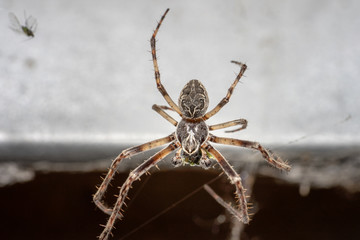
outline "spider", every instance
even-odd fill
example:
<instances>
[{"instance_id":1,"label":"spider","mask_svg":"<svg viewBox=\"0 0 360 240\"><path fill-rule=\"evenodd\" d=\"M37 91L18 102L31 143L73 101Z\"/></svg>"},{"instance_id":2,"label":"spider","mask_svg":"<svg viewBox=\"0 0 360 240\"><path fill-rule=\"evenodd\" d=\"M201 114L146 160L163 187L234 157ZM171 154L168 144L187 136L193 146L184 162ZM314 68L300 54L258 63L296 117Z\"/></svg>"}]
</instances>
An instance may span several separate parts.
<instances>
[{"instance_id":1,"label":"spider","mask_svg":"<svg viewBox=\"0 0 360 240\"><path fill-rule=\"evenodd\" d=\"M247 68L245 64L235 61L230 61L240 66L240 70L235 80L230 87L226 95L213 109L207 112L209 101L207 92L203 84L197 80L191 80L185 85L180 94L177 105L168 94L160 80L160 75L156 53L156 37L160 27L169 9L167 9L161 18L151 37L151 51L156 83L158 89L165 99L169 106L162 106L154 104L151 108L176 127L176 131L165 137L123 150L113 161L106 176L93 198L94 202L102 211L110 216L99 238L100 240L108 239L116 219L123 219L122 207L129 191L134 181L139 180L141 176L172 152L177 151L171 162L176 166L187 164L200 166L206 169L211 165L211 160L214 159L220 166L236 189L235 193L239 200L238 211L240 220L245 223L249 223L249 218L245 190L242 185L241 178L221 153L212 146L209 142L242 147L254 149L260 151L264 159L269 163L279 169L289 171L290 167L288 164L272 154L258 143L249 141L230 138L218 137L210 133L209 131L221 129L234 126L242 125L236 129L228 132L239 131L246 128L248 122L244 119L239 119L219 124L208 126L205 121L215 115L222 107L228 103L234 89ZM119 164L123 159L128 158L134 155L166 144L169 144L141 164L131 172L121 188L115 204L112 209L108 207L101 201L109 185L115 174ZM172 110L179 114L181 118L180 122L177 121L166 112L166 110Z\"/></svg>"}]
</instances>

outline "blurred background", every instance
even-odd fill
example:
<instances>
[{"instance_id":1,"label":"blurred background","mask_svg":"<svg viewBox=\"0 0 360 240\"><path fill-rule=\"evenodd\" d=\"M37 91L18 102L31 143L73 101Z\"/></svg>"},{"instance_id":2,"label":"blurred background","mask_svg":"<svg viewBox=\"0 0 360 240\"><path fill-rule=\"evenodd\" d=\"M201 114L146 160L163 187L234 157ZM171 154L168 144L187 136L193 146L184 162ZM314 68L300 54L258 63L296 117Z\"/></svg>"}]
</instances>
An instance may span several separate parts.
<instances>
[{"instance_id":1,"label":"blurred background","mask_svg":"<svg viewBox=\"0 0 360 240\"><path fill-rule=\"evenodd\" d=\"M162 82L175 102L183 86L191 79L198 79L207 87L211 109L223 98L240 69L229 61L235 60L247 63L248 69L235 90L229 103L216 115L208 121L209 125L241 118L247 119L249 123L246 130L230 134L217 131L217 135L257 141L268 147L290 162L293 168L288 175L266 165L259 153L235 148L217 146L242 176L248 187L254 207L253 223L245 227L240 226L202 189L191 198L130 235L128 239L337 239L358 239L360 222L354 215L359 212L360 195L359 120L360 22L358 1L321 0L317 1L250 1L246 0L210 1L81 1L1 0L0 5L0 208L1 214L0 239L78 239L96 239L108 217L92 204L91 198L113 158L125 148L167 135L174 131L174 127L151 109L152 104L166 104L155 83L149 41L153 30L166 8L171 8L157 36L158 59ZM124 236L175 202L217 176L221 171L216 164L208 171L187 166L174 169L167 158L149 178L134 187L135 198L114 234L114 240ZM38 20L38 25L34 39L12 31L8 15L11 11L18 17L21 24L25 24L24 11ZM124 161L109 193L109 201L129 172L154 152ZM212 186L231 202L233 188L223 176ZM154 212L147 212L150 203Z\"/></svg>"}]
</instances>

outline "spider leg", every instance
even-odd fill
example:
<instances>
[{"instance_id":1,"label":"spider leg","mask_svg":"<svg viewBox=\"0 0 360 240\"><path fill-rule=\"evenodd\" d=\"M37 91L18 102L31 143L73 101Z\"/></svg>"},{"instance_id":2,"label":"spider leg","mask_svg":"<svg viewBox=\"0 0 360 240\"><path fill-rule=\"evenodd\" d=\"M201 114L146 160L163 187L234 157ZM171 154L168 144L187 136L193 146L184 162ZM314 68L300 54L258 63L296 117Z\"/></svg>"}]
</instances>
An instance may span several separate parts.
<instances>
[{"instance_id":1,"label":"spider leg","mask_svg":"<svg viewBox=\"0 0 360 240\"><path fill-rule=\"evenodd\" d=\"M177 167L182 165L183 163L183 159L181 158L181 154L182 150L180 147L180 149L176 151L175 155L171 161L174 166Z\"/></svg>"},{"instance_id":2,"label":"spider leg","mask_svg":"<svg viewBox=\"0 0 360 240\"><path fill-rule=\"evenodd\" d=\"M203 147L207 150L207 151L211 153L217 161L223 170L227 175L230 181L236 188L236 194L238 198L239 202L239 204L238 208L240 212L237 214L241 221L245 223L245 224L249 223L249 217L248 212L247 203L245 195L245 190L241 182L241 178L240 177L233 168L228 162L221 154L220 152L219 152L208 143Z\"/></svg>"},{"instance_id":3,"label":"spider leg","mask_svg":"<svg viewBox=\"0 0 360 240\"><path fill-rule=\"evenodd\" d=\"M165 99L172 109L177 112L181 117L182 115L182 114L179 108L171 98L162 84L160 78L160 74L157 60L156 51L156 36L161 25L165 17L169 10L170 9L167 9L161 18L152 36L150 41L151 45L151 51L154 69L156 82L157 86L158 89Z\"/></svg>"},{"instance_id":4,"label":"spider leg","mask_svg":"<svg viewBox=\"0 0 360 240\"><path fill-rule=\"evenodd\" d=\"M205 149L201 148L200 147L201 153L201 157L199 161L200 166L205 169L208 169L211 165L211 161L208 154Z\"/></svg>"},{"instance_id":5,"label":"spider leg","mask_svg":"<svg viewBox=\"0 0 360 240\"><path fill-rule=\"evenodd\" d=\"M216 143L228 145L238 146L247 148L251 148L260 151L263 157L268 163L281 170L290 171L291 167L279 157L276 156L263 147L258 143L245 140L236 139L230 138L218 137L211 134L210 133L209 141Z\"/></svg>"},{"instance_id":6,"label":"spider leg","mask_svg":"<svg viewBox=\"0 0 360 240\"><path fill-rule=\"evenodd\" d=\"M234 216L240 221L242 221L243 218L242 217L241 212L240 212L229 203L226 203L223 198L222 198L217 194L214 191L209 185L205 184L203 187L210 195L211 196L221 205L226 209Z\"/></svg>"},{"instance_id":7,"label":"spider leg","mask_svg":"<svg viewBox=\"0 0 360 240\"><path fill-rule=\"evenodd\" d=\"M202 118L204 121L208 119L217 113L222 107L228 103L234 89L237 84L247 68L248 67L244 64L236 61L230 61L233 63L240 65L241 67L240 71L236 78L228 90L227 94L218 104L215 108L210 111L203 116Z\"/></svg>"},{"instance_id":8,"label":"spider leg","mask_svg":"<svg viewBox=\"0 0 360 240\"><path fill-rule=\"evenodd\" d=\"M231 121L214 125L209 126L209 131L221 129L229 127L238 125L242 125L241 127L236 129L232 130L225 131L225 132L230 133L242 130L246 128L247 126L247 120L245 119L238 119Z\"/></svg>"},{"instance_id":9,"label":"spider leg","mask_svg":"<svg viewBox=\"0 0 360 240\"><path fill-rule=\"evenodd\" d=\"M158 113L164 118L176 127L178 122L164 111L163 109L167 110L169 109L174 110L165 106L161 106L154 104L152 107L152 109L156 111Z\"/></svg>"},{"instance_id":10,"label":"spider leg","mask_svg":"<svg viewBox=\"0 0 360 240\"><path fill-rule=\"evenodd\" d=\"M161 150L140 165L135 169L131 171L127 179L122 186L120 190L119 195L106 225L103 231L99 237L100 240L104 240L108 239L109 234L110 234L116 219L119 215L122 217L121 211L122 205L123 205L129 190L133 182L137 180L152 167L169 154L179 147L179 143L173 142L165 148Z\"/></svg>"},{"instance_id":11,"label":"spider leg","mask_svg":"<svg viewBox=\"0 0 360 240\"><path fill-rule=\"evenodd\" d=\"M105 206L103 202L102 203L102 199L109 185L115 174L119 164L120 163L122 159L128 158L132 156L140 153L168 143L174 140L175 139L175 135L174 133L170 135L169 136L152 141L144 144L129 148L125 150L119 155L114 159L108 172L102 183L93 197L93 200L97 207L99 208L105 213L109 215L112 214L112 209Z\"/></svg>"},{"instance_id":12,"label":"spider leg","mask_svg":"<svg viewBox=\"0 0 360 240\"><path fill-rule=\"evenodd\" d=\"M158 107L164 110L167 110L176 111L170 107L163 105L157 105Z\"/></svg>"}]
</instances>

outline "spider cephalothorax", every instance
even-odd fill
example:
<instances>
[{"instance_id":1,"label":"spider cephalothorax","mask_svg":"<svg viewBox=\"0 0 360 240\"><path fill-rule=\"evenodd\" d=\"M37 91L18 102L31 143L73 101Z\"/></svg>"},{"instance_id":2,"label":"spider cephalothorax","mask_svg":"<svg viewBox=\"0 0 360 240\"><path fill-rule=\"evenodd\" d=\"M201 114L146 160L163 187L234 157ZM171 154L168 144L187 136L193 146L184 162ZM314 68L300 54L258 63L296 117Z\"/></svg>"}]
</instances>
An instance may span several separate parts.
<instances>
[{"instance_id":1,"label":"spider cephalothorax","mask_svg":"<svg viewBox=\"0 0 360 240\"><path fill-rule=\"evenodd\" d=\"M176 131L176 136L178 140L181 144L183 150L186 154L191 155L197 152L202 144L204 143L208 136L208 127L204 121L200 120L197 122L188 121L187 119L182 119L177 126Z\"/></svg>"},{"instance_id":2,"label":"spider cephalothorax","mask_svg":"<svg viewBox=\"0 0 360 240\"><path fill-rule=\"evenodd\" d=\"M188 163L193 165L197 165L199 164L205 168L206 168L211 164L204 155L200 149L201 145L205 142L208 137L208 131L209 133L208 127L204 121L200 119L197 121L190 121L186 119L182 119L178 124L176 130L176 136L177 140L181 143L181 148L178 152L173 159L172 163L176 166L178 166L184 163Z\"/></svg>"},{"instance_id":3,"label":"spider cephalothorax","mask_svg":"<svg viewBox=\"0 0 360 240\"><path fill-rule=\"evenodd\" d=\"M274 156L257 142L230 138L218 137L210 133L210 131L241 125L241 127L227 132L235 132L246 128L247 122L244 118L209 126L204 122L217 113L222 107L228 103L234 89L247 68L246 65L236 61L231 61L241 67L239 72L224 98L211 110L207 112L209 101L205 87L197 80L192 80L188 82L182 90L179 98L178 105L171 99L160 80L160 74L156 54L156 36L161 25L169 9L167 9L157 26L151 38L151 50L157 87L169 106L161 106L154 104L153 109L168 121L176 127L176 131L166 137L155 140L124 150L113 162L105 178L93 198L95 203L102 211L110 216L104 229L99 238L101 240L108 239L116 219L122 219L122 209L129 190L133 182L137 180L152 167L172 152L176 151L175 156L172 161L174 165L179 166L186 162L192 165L199 165L205 168L208 168L212 159L218 163L236 189L235 193L238 199L238 209L235 209L229 205L223 204L240 222L249 223L249 217L247 203L245 195L245 190L242 185L241 178L224 157L210 143L215 143L236 146L258 150L266 161L277 168L288 171L290 170L290 166L279 158ZM119 194L113 208L108 208L102 201L104 194L111 182L122 159L129 158L134 155L160 146L168 143L168 146L161 150L145 161L132 171L120 189ZM164 111L171 110L179 114L181 118L180 123ZM220 198L213 193L211 194L218 202Z\"/></svg>"}]
</instances>

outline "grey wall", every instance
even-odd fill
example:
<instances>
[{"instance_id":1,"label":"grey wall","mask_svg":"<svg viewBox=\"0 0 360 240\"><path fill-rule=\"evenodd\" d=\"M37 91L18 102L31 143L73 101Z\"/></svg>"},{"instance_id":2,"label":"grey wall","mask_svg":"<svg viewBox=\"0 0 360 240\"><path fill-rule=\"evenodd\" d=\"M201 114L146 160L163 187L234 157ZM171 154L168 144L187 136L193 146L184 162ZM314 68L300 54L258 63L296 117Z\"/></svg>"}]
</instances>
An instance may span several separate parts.
<instances>
[{"instance_id":1,"label":"grey wall","mask_svg":"<svg viewBox=\"0 0 360 240\"><path fill-rule=\"evenodd\" d=\"M152 66L149 41L152 31L166 8L171 9L158 35L159 63L163 83L175 101L183 85L190 79L199 79L208 89L211 108L224 97L238 70L229 60L245 61L249 68L245 76L237 87L229 104L210 120L209 125L238 118L245 118L249 121L248 130L230 136L267 142L287 143L307 135L303 142L348 143L359 141L359 105L360 19L359 15L360 5L358 1L309 1L250 1L145 1L114 1L62 0L54 1L27 0L11 1L2 0L0 4L0 113L0 141L102 141L139 142L155 138L170 133L175 128L150 109L153 103L166 104L156 88ZM15 33L9 29L8 11L14 12L23 21L23 10L37 18L39 24L35 37L29 40L24 36Z\"/></svg>"}]
</instances>

